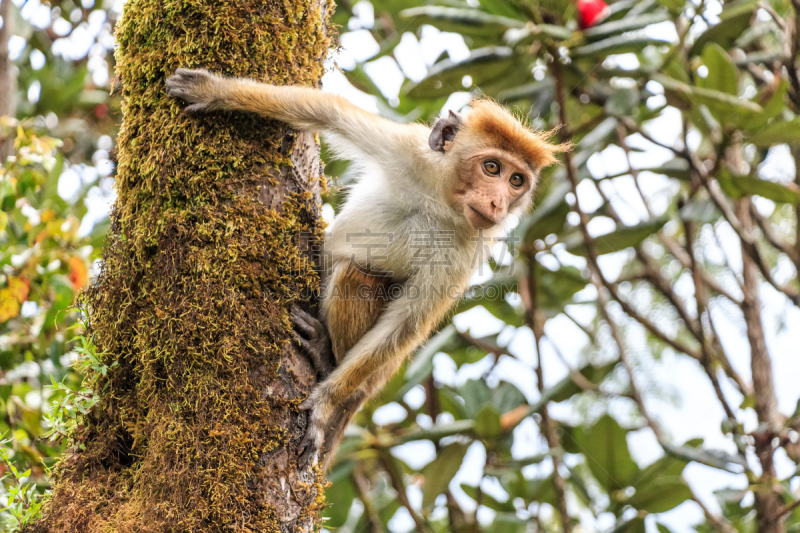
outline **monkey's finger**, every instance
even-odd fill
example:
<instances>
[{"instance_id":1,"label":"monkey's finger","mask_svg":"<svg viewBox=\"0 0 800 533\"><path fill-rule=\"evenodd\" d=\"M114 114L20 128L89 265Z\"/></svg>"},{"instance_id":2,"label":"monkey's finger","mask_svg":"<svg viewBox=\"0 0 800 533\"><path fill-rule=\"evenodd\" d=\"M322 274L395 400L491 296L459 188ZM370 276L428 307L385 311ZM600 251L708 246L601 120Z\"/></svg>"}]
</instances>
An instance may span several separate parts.
<instances>
[{"instance_id":1,"label":"monkey's finger","mask_svg":"<svg viewBox=\"0 0 800 533\"><path fill-rule=\"evenodd\" d=\"M202 69L195 69L179 68L175 71L175 75L188 78L197 77L204 77L209 75L209 71Z\"/></svg>"},{"instance_id":2,"label":"monkey's finger","mask_svg":"<svg viewBox=\"0 0 800 533\"><path fill-rule=\"evenodd\" d=\"M313 394L310 394L298 407L299 411L303 411L311 410L316 406L317 400Z\"/></svg>"},{"instance_id":3,"label":"monkey's finger","mask_svg":"<svg viewBox=\"0 0 800 533\"><path fill-rule=\"evenodd\" d=\"M312 328L313 328L315 336L320 337L327 337L328 334L325 326L322 322L312 315L296 307L292 310L299 318L303 320L305 324ZM313 332L306 331L310 336Z\"/></svg>"},{"instance_id":4,"label":"monkey's finger","mask_svg":"<svg viewBox=\"0 0 800 533\"><path fill-rule=\"evenodd\" d=\"M208 110L208 104L204 103L196 103L186 107L184 110L186 113L193 114L198 114L204 112Z\"/></svg>"},{"instance_id":5,"label":"monkey's finger","mask_svg":"<svg viewBox=\"0 0 800 533\"><path fill-rule=\"evenodd\" d=\"M313 325L308 323L307 318L308 315L302 312L298 308L293 308L291 315L292 322L302 331L306 334L311 336L315 336L317 332Z\"/></svg>"},{"instance_id":6,"label":"monkey's finger","mask_svg":"<svg viewBox=\"0 0 800 533\"><path fill-rule=\"evenodd\" d=\"M315 329L324 328L324 325L315 317L309 313L297 307L293 307L292 311L294 316L295 316L309 326Z\"/></svg>"},{"instance_id":7,"label":"monkey's finger","mask_svg":"<svg viewBox=\"0 0 800 533\"><path fill-rule=\"evenodd\" d=\"M296 343L307 353L315 351L315 348L311 341L304 338L296 332L293 332L293 336Z\"/></svg>"},{"instance_id":8,"label":"monkey's finger","mask_svg":"<svg viewBox=\"0 0 800 533\"><path fill-rule=\"evenodd\" d=\"M307 467L312 465L317 461L324 434L319 427L310 422L305 435L299 446L300 456L298 459L298 464L303 467Z\"/></svg>"},{"instance_id":9,"label":"monkey's finger","mask_svg":"<svg viewBox=\"0 0 800 533\"><path fill-rule=\"evenodd\" d=\"M317 460L318 452L314 451L310 445L303 450L298 458L298 466L303 469L312 467Z\"/></svg>"}]
</instances>

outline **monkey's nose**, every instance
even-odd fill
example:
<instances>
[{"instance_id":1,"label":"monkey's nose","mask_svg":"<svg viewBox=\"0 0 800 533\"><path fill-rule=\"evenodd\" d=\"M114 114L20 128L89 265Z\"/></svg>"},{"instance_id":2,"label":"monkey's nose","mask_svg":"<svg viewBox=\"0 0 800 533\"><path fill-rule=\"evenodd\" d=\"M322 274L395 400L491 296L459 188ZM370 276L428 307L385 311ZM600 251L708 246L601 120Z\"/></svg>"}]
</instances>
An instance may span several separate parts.
<instances>
[{"instance_id":1,"label":"monkey's nose","mask_svg":"<svg viewBox=\"0 0 800 533\"><path fill-rule=\"evenodd\" d=\"M504 213L504 202L500 199L491 199L490 202L490 209L493 216Z\"/></svg>"}]
</instances>

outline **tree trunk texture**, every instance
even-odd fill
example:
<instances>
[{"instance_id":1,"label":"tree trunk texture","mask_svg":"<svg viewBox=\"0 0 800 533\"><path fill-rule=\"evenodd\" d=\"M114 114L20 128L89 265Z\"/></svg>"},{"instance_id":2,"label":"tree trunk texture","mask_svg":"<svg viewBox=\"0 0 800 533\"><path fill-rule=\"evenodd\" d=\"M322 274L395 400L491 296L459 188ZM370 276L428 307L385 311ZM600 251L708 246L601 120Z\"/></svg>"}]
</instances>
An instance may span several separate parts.
<instances>
[{"instance_id":1,"label":"tree trunk texture","mask_svg":"<svg viewBox=\"0 0 800 533\"><path fill-rule=\"evenodd\" d=\"M291 345L288 311L302 293L311 293L318 283L303 235L320 235L319 192L324 183L314 134L293 132L286 125L243 114L186 115L165 93L165 79L179 67L196 68L278 84L319 85L330 40L326 29L332 5L325 0L128 0L117 28L117 65L123 100L116 183L117 196L98 281L83 295L81 304L88 317L88 331L109 370L97 387L102 399L72 433L68 451L55 472L52 494L32 532L309 532L320 521L322 473L297 470L297 445L304 434L306 419L296 408L317 381L312 367Z\"/></svg>"},{"instance_id":2,"label":"tree trunk texture","mask_svg":"<svg viewBox=\"0 0 800 533\"><path fill-rule=\"evenodd\" d=\"M16 66L9 56L8 42L12 34L12 0L0 0L0 15L3 21L3 25L0 29L0 117L14 118L16 114ZM15 128L8 127L6 132L0 129L0 167L4 162L13 152L13 136Z\"/></svg>"}]
</instances>

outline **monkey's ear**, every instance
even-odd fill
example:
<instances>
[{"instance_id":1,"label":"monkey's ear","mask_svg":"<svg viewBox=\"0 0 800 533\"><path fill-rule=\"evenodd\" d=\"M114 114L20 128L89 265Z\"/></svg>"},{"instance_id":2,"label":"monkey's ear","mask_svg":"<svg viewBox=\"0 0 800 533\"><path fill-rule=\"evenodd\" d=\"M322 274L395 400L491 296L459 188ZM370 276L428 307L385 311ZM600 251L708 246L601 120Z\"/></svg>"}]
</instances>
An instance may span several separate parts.
<instances>
[{"instance_id":1,"label":"monkey's ear","mask_svg":"<svg viewBox=\"0 0 800 533\"><path fill-rule=\"evenodd\" d=\"M444 153L448 143L452 142L461 126L462 120L460 115L450 110L448 116L438 119L432 129L429 139L429 145L432 150Z\"/></svg>"}]
</instances>

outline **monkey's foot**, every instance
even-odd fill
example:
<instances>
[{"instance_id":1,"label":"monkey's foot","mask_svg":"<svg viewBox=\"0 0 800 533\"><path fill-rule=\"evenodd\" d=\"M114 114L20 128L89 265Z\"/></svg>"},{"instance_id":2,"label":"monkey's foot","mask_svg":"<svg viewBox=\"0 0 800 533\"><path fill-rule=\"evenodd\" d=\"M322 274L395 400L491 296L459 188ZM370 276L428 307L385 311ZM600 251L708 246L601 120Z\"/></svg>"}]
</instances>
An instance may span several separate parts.
<instances>
[{"instance_id":1,"label":"monkey's foot","mask_svg":"<svg viewBox=\"0 0 800 533\"><path fill-rule=\"evenodd\" d=\"M325 379L335 368L330 338L327 329L323 323L311 315L294 306L291 313L291 317L296 329L293 333L295 340L311 360L321 380Z\"/></svg>"},{"instance_id":2,"label":"monkey's foot","mask_svg":"<svg viewBox=\"0 0 800 533\"><path fill-rule=\"evenodd\" d=\"M181 99L191 104L184 109L188 112L200 112L210 110L215 97L214 88L215 76L207 71L203 70L194 70L181 68L176 70L175 74L169 77L166 81L167 94L172 97Z\"/></svg>"},{"instance_id":3,"label":"monkey's foot","mask_svg":"<svg viewBox=\"0 0 800 533\"><path fill-rule=\"evenodd\" d=\"M308 426L304 437L299 446L299 450L298 465L302 468L306 468L312 465L318 460L320 451L324 440L324 433L322 425L314 422L314 412L312 411L309 416Z\"/></svg>"}]
</instances>

